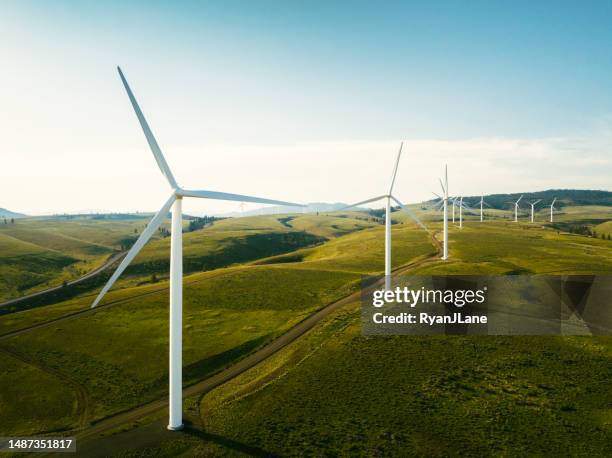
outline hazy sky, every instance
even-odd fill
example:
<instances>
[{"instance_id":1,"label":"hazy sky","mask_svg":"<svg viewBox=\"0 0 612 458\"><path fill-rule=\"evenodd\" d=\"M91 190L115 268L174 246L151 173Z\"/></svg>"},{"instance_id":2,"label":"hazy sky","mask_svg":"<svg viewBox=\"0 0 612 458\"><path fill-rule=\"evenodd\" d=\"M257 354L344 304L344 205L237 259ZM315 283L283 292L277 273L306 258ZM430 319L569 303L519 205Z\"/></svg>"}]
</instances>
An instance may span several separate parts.
<instances>
[{"instance_id":1,"label":"hazy sky","mask_svg":"<svg viewBox=\"0 0 612 458\"><path fill-rule=\"evenodd\" d=\"M282 2L129 2L17 1L0 3L0 158L0 207L33 214L101 209L109 211L157 210L170 192L152 157L115 69L121 65L179 183L184 187L234 192L295 201L354 201L385 193L399 141L407 141L397 181L397 196L408 202L429 198L447 161L452 194L518 192L556 188L611 189L612 162L612 2L366 2ZM193 200L185 201L186 212L236 211L240 204Z\"/></svg>"}]
</instances>

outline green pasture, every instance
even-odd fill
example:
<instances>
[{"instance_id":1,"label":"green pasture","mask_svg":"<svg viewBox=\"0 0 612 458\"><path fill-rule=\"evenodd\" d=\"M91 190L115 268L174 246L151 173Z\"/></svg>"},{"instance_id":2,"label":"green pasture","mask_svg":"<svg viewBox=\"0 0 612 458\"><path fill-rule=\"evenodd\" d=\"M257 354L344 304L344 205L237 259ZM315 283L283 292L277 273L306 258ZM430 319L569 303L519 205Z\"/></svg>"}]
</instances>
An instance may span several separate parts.
<instances>
[{"instance_id":1,"label":"green pasture","mask_svg":"<svg viewBox=\"0 0 612 458\"><path fill-rule=\"evenodd\" d=\"M415 273L426 275L433 274L601 274L610 274L612 270L612 245L610 241L577 235L557 232L534 224L507 222L490 222L465 222L463 229L451 225L449 229L449 262L432 264L417 269ZM436 238L443 239L440 231Z\"/></svg>"},{"instance_id":2,"label":"green pasture","mask_svg":"<svg viewBox=\"0 0 612 458\"><path fill-rule=\"evenodd\" d=\"M307 336L260 365L205 396L200 405L201 420L207 433L217 440L182 442L181 446L186 453L216 456L240 456L239 448L280 456L499 456L608 456L612 441L612 394L608 382L611 375L612 338L508 337L361 337L359 325L359 313L356 306L339 312ZM173 449L169 441L163 447Z\"/></svg>"},{"instance_id":3,"label":"green pasture","mask_svg":"<svg viewBox=\"0 0 612 458\"><path fill-rule=\"evenodd\" d=\"M361 338L356 313L350 306L267 362L203 398L206 425L213 434L284 456L294 450L313 455L353 454L353 444L363 444L368 455L398 455L401 448L427 455L449 455L454 432L474 455L489 449L501 455L524 455L526 441L545 429L559 451L571 445L557 431L562 425L585 434L566 450L597 455L610 437L611 415L602 380L610 375L610 338ZM196 382L251 353L321 307L356 290L363 274L381 274L384 262L384 227L361 212L342 214L276 215L226 219L184 236L186 275L184 279L184 383ZM89 420L98 419L167 395L168 291L163 265L168 262L169 239L153 240L137 259L131 276L121 280L102 302L111 306L10 337L1 335L89 308L97 290L63 302L0 317L0 348L37 363L47 371L8 357L16 367L0 376L0 400L11 404L8 416L0 415L0 433L28 434L78 425L79 403L73 385L86 389ZM462 230L451 226L450 262L434 260L419 267L417 273L610 273L612 269L612 242L552 230L537 224L486 221L482 224L468 217ZM433 212L421 212L431 232L422 231L401 212L393 212L393 232L393 268L434 255L430 232L440 238L441 223ZM44 376L54 380L44 384L49 408L31 407L22 423L13 419L21 407L18 390L37 385ZM39 257L59 250L18 239L0 230L0 241L20 255ZM234 452L218 445L194 445L193 453L230 454ZM76 251L51 261L59 263L78 258ZM158 283L145 282L154 272L160 272ZM73 386L51 374L55 372L72 381ZM107 246L101 237L91 243Z\"/></svg>"},{"instance_id":4,"label":"green pasture","mask_svg":"<svg viewBox=\"0 0 612 458\"><path fill-rule=\"evenodd\" d=\"M24 295L39 290L47 288L78 277L96 268L115 252L120 250L123 242L135 239L144 228L149 219L117 220L101 220L88 217L64 218L30 218L16 219L14 223L0 224L0 301Z\"/></svg>"},{"instance_id":5,"label":"green pasture","mask_svg":"<svg viewBox=\"0 0 612 458\"><path fill-rule=\"evenodd\" d=\"M31 435L54 431L61 431L68 428L73 424L77 415L77 400L74 392L64 381L31 364L16 359L0 350L0 412L0 432L3 436L16 435Z\"/></svg>"}]
</instances>

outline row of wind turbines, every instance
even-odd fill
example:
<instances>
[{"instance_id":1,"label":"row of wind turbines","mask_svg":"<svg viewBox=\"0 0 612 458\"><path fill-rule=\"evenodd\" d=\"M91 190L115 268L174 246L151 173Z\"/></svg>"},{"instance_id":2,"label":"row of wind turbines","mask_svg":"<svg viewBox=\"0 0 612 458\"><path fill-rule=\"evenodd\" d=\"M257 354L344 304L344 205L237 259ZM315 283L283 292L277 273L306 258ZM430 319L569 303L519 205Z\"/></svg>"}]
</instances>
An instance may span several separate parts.
<instances>
[{"instance_id":1,"label":"row of wind turbines","mask_svg":"<svg viewBox=\"0 0 612 458\"><path fill-rule=\"evenodd\" d=\"M450 200L452 207L452 222L455 223L455 207L459 207L459 228L463 228L463 209L471 209L463 201L463 196L453 197L449 197L448 176L448 167L445 165L444 174L444 181L439 179L442 191L442 196L432 193L438 198L438 202L435 208L439 209L443 208L443 251L442 260L448 260L448 205ZM518 223L518 217L519 203L524 196L522 194L516 202L507 202L514 205L514 221ZM480 212L480 223L484 222L484 205L490 206L484 200L484 196L482 196L479 202ZM539 199L530 203L531 207L531 222L534 222L535 205L542 201ZM555 197L550 205L550 221L552 224L554 217L554 205L557 199Z\"/></svg>"},{"instance_id":2,"label":"row of wind turbines","mask_svg":"<svg viewBox=\"0 0 612 458\"><path fill-rule=\"evenodd\" d=\"M185 197L299 207L307 207L301 204L252 196L205 190L188 190L179 186L171 171L157 142L121 69L117 67L120 78L147 141L160 170L171 188L170 195L131 248L96 298L91 307L97 307L105 295L157 230L171 211L170 271L169 286L169 413L168 430L179 430L183 428L182 409L182 321L183 308L182 293L183 286L182 201ZM414 212L400 201L393 193L394 186L402 151L402 143L397 155L388 190L385 194L361 201L343 208L350 208L385 199L385 287L390 288L391 268L391 201L395 202L406 213L423 229L428 230ZM448 259L448 175L445 167L444 182L440 181L443 193L441 199L444 215L443 260ZM453 222L456 204L459 209L460 224L462 227L464 205L463 198L452 198ZM482 222L484 199L480 200ZM517 218L518 200L515 204L515 221Z\"/></svg>"},{"instance_id":3,"label":"row of wind turbines","mask_svg":"<svg viewBox=\"0 0 612 458\"><path fill-rule=\"evenodd\" d=\"M452 205L452 222L455 223L455 207L459 207L459 227L463 228L463 210L474 210L463 202L463 196L455 197L450 198L446 196L447 179L444 184L441 182L444 197L441 196L434 192L433 194L437 197L438 201L437 205L433 208L438 209L445 205L444 201L450 201ZM523 198L522 194L517 201L508 203L513 205L514 209L514 221L518 222L519 203ZM484 222L484 205L491 207L484 200L484 196L482 196L479 202L480 212L480 222ZM539 199L528 203L531 207L530 220L534 224L535 206L543 199ZM550 223L554 222L554 205L557 200L555 196L550 205ZM447 176L445 168L445 176Z\"/></svg>"}]
</instances>

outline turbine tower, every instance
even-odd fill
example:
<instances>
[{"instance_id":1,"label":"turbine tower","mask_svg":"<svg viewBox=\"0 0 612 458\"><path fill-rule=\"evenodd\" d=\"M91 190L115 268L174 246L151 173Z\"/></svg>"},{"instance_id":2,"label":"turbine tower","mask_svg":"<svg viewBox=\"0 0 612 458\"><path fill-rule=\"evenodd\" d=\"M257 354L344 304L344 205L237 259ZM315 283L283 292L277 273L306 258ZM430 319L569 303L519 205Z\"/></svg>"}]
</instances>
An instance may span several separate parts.
<instances>
[{"instance_id":1,"label":"turbine tower","mask_svg":"<svg viewBox=\"0 0 612 458\"><path fill-rule=\"evenodd\" d=\"M448 194L448 181L447 166L445 163L444 183L440 180L441 188L442 186L443 196L443 254L442 259L447 261L448 257Z\"/></svg>"},{"instance_id":2,"label":"turbine tower","mask_svg":"<svg viewBox=\"0 0 612 458\"><path fill-rule=\"evenodd\" d=\"M551 224L553 222L553 218L554 204L556 200L556 197L555 197L552 202L550 206L550 220Z\"/></svg>"},{"instance_id":3,"label":"turbine tower","mask_svg":"<svg viewBox=\"0 0 612 458\"><path fill-rule=\"evenodd\" d=\"M534 209L535 205L541 201L541 199L539 199L533 202L530 202L531 208L531 223L535 222L534 221Z\"/></svg>"},{"instance_id":4,"label":"turbine tower","mask_svg":"<svg viewBox=\"0 0 612 458\"><path fill-rule=\"evenodd\" d=\"M515 211L515 217L514 221L517 222L518 222L518 211L519 205L518 205L520 201L523 197L523 195L521 195L518 200L514 203Z\"/></svg>"},{"instance_id":5,"label":"turbine tower","mask_svg":"<svg viewBox=\"0 0 612 458\"><path fill-rule=\"evenodd\" d=\"M438 198L438 203L434 207L435 210L443 209L443 254L441 258L443 260L448 260L448 199L449 201L448 192L448 182L447 165L445 165L444 182L440 179L439 180L440 185L442 189L442 196L441 196L434 192L431 192Z\"/></svg>"},{"instance_id":6,"label":"turbine tower","mask_svg":"<svg viewBox=\"0 0 612 458\"><path fill-rule=\"evenodd\" d=\"M480 203L480 222L483 222L484 220L484 216L483 207L486 203L484 201L484 195L481 195L481 199L479 203Z\"/></svg>"},{"instance_id":7,"label":"turbine tower","mask_svg":"<svg viewBox=\"0 0 612 458\"><path fill-rule=\"evenodd\" d=\"M125 269L136 256L172 210L170 262L170 307L169 372L169 417L168 430L179 430L183 427L182 418L182 274L183 270L182 251L182 198L187 197L266 204L294 206L303 206L299 204L250 196L203 190L185 190L178 185L146 120L120 68L117 67L120 77L156 162L172 189L170 196L146 227L94 301L91 307L96 307L107 292Z\"/></svg>"},{"instance_id":8,"label":"turbine tower","mask_svg":"<svg viewBox=\"0 0 612 458\"><path fill-rule=\"evenodd\" d=\"M463 226L463 220L462 216L463 212L463 197L462 195L459 199L459 228L461 229Z\"/></svg>"},{"instance_id":9,"label":"turbine tower","mask_svg":"<svg viewBox=\"0 0 612 458\"><path fill-rule=\"evenodd\" d=\"M402 209L424 229L426 229L415 213L403 204L392 194L403 146L402 142L398 153L392 175L388 193L344 207L339 210L344 210L380 200L385 198L385 284L385 288L390 291L391 285L391 200L395 201Z\"/></svg>"}]
</instances>

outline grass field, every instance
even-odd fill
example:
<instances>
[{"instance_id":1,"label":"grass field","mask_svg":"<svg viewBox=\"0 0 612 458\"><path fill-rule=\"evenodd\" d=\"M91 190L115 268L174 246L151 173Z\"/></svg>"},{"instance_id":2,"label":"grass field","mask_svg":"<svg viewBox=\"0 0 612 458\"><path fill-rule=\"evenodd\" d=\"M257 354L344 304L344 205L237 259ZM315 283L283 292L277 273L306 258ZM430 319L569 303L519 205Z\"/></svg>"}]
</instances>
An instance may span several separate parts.
<instances>
[{"instance_id":1,"label":"grass field","mask_svg":"<svg viewBox=\"0 0 612 458\"><path fill-rule=\"evenodd\" d=\"M14 224L0 224L0 301L20 296L76 278L100 265L113 253L121 249L125 242L136 238L148 222L148 218L130 219L94 219L87 216L72 219L58 218L32 218L16 220ZM307 215L300 215L295 218L296 228L283 224L281 215L223 219L210 227L184 234L184 272L188 273L209 270L291 251L373 225L351 218L324 217L318 218ZM154 273L162 276L169 271L169 238L160 238L157 234L130 266L125 275L138 277L149 276ZM133 283L142 282L141 278Z\"/></svg>"},{"instance_id":2,"label":"grass field","mask_svg":"<svg viewBox=\"0 0 612 458\"><path fill-rule=\"evenodd\" d=\"M236 443L282 456L326 455L333 456L526 456L608 456L612 441L612 394L608 382L611 375L612 342L610 338L482 337L385 337L367 338L360 335L358 309L339 313L305 339L286 349L271 360L204 397L200 410L206 431L228 443ZM217 441L187 444L182 441L174 445L186 453L237 456L241 454Z\"/></svg>"},{"instance_id":3,"label":"grass field","mask_svg":"<svg viewBox=\"0 0 612 458\"><path fill-rule=\"evenodd\" d=\"M612 337L361 337L358 304L340 311L325 324L260 365L205 396L192 412L201 414L204 429L211 439L204 441L187 436L161 445L162 457L178 453L243 457L244 450L283 456L323 455L398 456L428 456L481 455L512 456L537 455L607 456L612 446L612 395L608 381L612 373ZM612 246L606 241L551 231L540 226L499 222L482 224L471 222L462 229L451 228L451 256L456 260L423 266L418 273L612 273ZM356 233L334 242L340 245ZM330 253L333 242L320 251Z\"/></svg>"},{"instance_id":4,"label":"grass field","mask_svg":"<svg viewBox=\"0 0 612 458\"><path fill-rule=\"evenodd\" d=\"M417 274L510 274L514 273L561 274L609 274L612 269L612 243L605 240L571 234L561 233L543 228L537 225L509 222L466 222L462 230L452 225L449 230L449 247L450 259L448 263L427 266L417 270Z\"/></svg>"},{"instance_id":5,"label":"grass field","mask_svg":"<svg viewBox=\"0 0 612 458\"><path fill-rule=\"evenodd\" d=\"M453 454L454 436L463 442L468 454L526 455L528 445L536 440L536 455L550 442L555 452L599 456L610 443L612 418L610 392L605 381L610 376L612 341L608 338L426 337L366 338L360 335L357 309L353 306L339 310L328 322L257 367L209 394L201 402L207 431L231 442L277 454L351 455L357 443L365 456L399 455L410 449L416 454L438 456ZM345 215L281 215L223 220L203 230L186 235L186 250L193 258L220 257L222 267L185 276L184 378L190 384L247 355L320 307L355 290L363 274L379 274L383 269L383 227L362 214ZM54 427L75 427L81 420L84 402L75 385L86 391L88 422L166 395L167 386L167 281L137 286L128 277L103 300L117 305L1 340L0 348L45 367L44 376L60 375L44 391L49 406L45 414L25 409L20 422L14 423L14 414L0 417L0 431L44 431ZM553 231L537 224L498 222L479 223L468 219L463 230L451 228L451 261L427 263L417 273L612 273L612 246L608 241ZM89 307L93 292L61 303L0 317L0 335ZM393 267L436 253L428 234L411 224L393 224ZM305 234L327 240L315 246L263 249L232 263L229 253L250 252L242 240L251 236ZM152 451L170 456L179 453L237 454L235 447L183 437ZM0 379L0 392L14 393L18 385L33 387L41 369L20 363ZM164 258L167 240L154 241L142 265ZM433 232L441 227L433 212L421 213ZM396 222L407 221L401 212L392 213ZM10 412L19 412L20 404L15 404ZM75 386L60 382L64 378Z\"/></svg>"},{"instance_id":6,"label":"grass field","mask_svg":"<svg viewBox=\"0 0 612 458\"><path fill-rule=\"evenodd\" d=\"M64 381L32 365L16 359L12 356L0 351L0 365L2 369L0 373L0 409L2 421L1 431L3 435L14 435L18 434L27 435L66 429L73 424L77 411L77 399L71 387L66 385ZM49 416L49 409L53 409L53 414Z\"/></svg>"},{"instance_id":7,"label":"grass field","mask_svg":"<svg viewBox=\"0 0 612 458\"><path fill-rule=\"evenodd\" d=\"M305 262L238 266L185 276L185 341L184 346L185 382L190 383L209 375L267 342L325 304L344 296L358 287L362 272L380 271L384 265L376 244L365 269L362 265L363 255L349 263L351 246L354 254L364 249L358 245L337 243L351 234L307 250L313 259ZM120 305L3 340L0 346L28 358L40 361L87 388L91 403L91 419L100 418L164 395L167 385L167 282L112 290L104 302L124 301ZM88 294L63 303L8 315L0 319L0 335L89 307L93 296ZM396 227L397 263L404 263L433 250L426 234L409 227ZM380 226L355 233L369 240L382 236ZM228 222L214 229L213 236L225 233L230 239L236 231ZM342 250L345 270L332 264L331 255ZM332 235L338 222L330 217L328 235ZM260 225L257 230L269 230ZM287 228L288 233L296 232Z\"/></svg>"},{"instance_id":8,"label":"grass field","mask_svg":"<svg viewBox=\"0 0 612 458\"><path fill-rule=\"evenodd\" d=\"M70 280L78 277L100 265L113 253L121 249L122 241L136 238L147 223L147 219L115 220L102 220L84 217L70 219L58 218L30 218L18 219L12 224L0 224L0 301L21 296L34 291L61 284L65 280Z\"/></svg>"}]
</instances>

